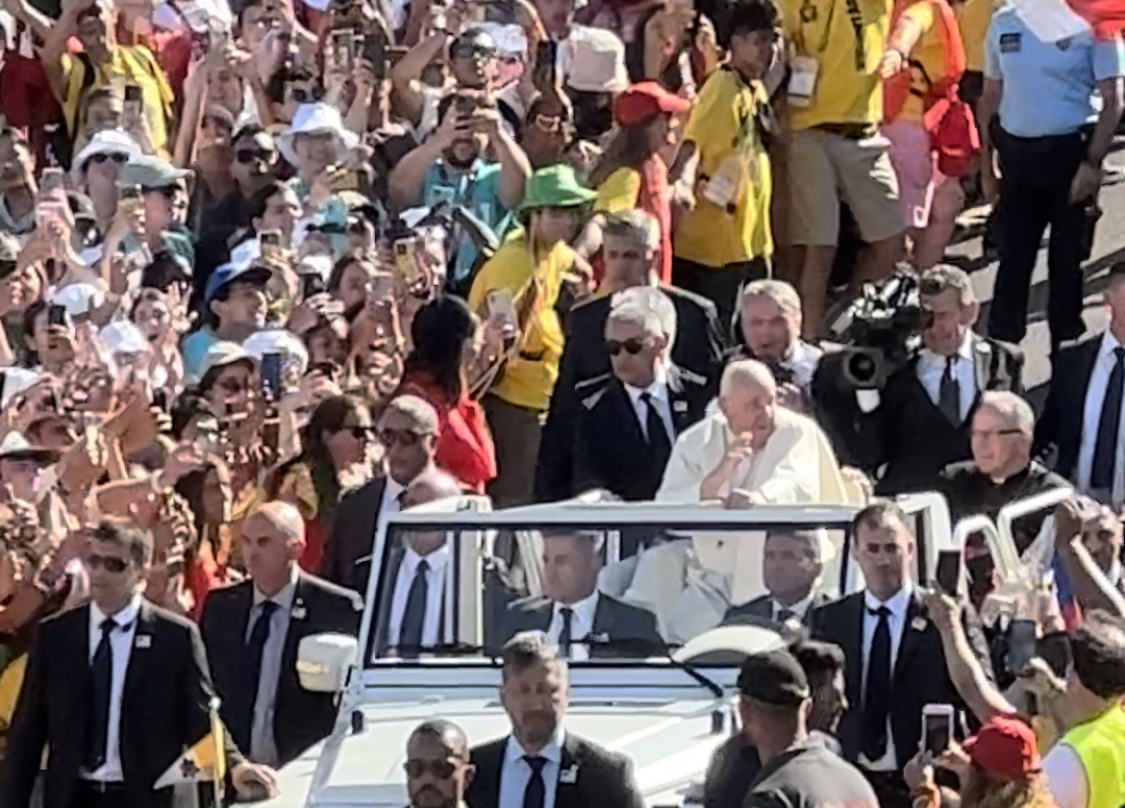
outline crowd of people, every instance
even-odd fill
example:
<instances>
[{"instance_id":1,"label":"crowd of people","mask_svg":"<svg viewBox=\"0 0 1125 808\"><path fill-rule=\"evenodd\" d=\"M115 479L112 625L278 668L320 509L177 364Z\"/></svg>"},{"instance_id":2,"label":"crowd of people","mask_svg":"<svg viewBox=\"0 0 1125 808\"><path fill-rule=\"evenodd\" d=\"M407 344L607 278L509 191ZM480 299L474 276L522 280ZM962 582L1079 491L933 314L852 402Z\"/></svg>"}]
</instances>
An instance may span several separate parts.
<instances>
[{"instance_id":1,"label":"crowd of people","mask_svg":"<svg viewBox=\"0 0 1125 808\"><path fill-rule=\"evenodd\" d=\"M851 534L866 590L830 602L821 590L823 541L801 530L765 535L760 590L746 593L691 540L622 536L633 584L604 589L604 543L580 533L543 536L543 604L526 603L527 584L506 576L496 623L511 738L474 747L447 721L420 725L405 748L409 798L414 808L553 808L556 785L579 759L577 805L639 806L628 762L564 731L568 663L602 655L581 638L608 632L653 644L680 643L712 626L762 620L797 635L790 651L747 658L739 684L741 732L716 753L701 799L707 807L821 805L1119 808L1125 803L1125 635L1119 508L1125 501L1125 263L1112 266L1104 293L1110 325L1083 341L1081 264L1090 254L1105 158L1122 116L1125 49L1118 35L1060 23L1039 5L966 0L221 0L3 0L0 12L0 624L0 808L168 808L167 769L206 734L225 745L213 769L244 800L276 792L276 771L332 731L337 699L302 688L295 661L301 639L324 632L357 634L373 568L373 541L386 515L461 494L488 496L494 509L563 500L597 489L621 499L748 509L767 504L848 504L860 509ZM990 545L974 535L965 548L968 591L955 601L911 580L916 538L893 496L937 489L956 519L1067 485L1089 499L1016 521L1016 550L1025 552L1054 524L1053 581L1033 608L980 624L997 581ZM376 655L441 644L449 549L440 536L415 536L394 549ZM905 349L876 356L874 380L855 381L854 352L825 338L871 286L893 278L911 278L922 314ZM1042 237L1049 225L1051 388L1039 417L1022 395L1029 283ZM979 202L993 206L984 248L1000 260L986 324L968 274L942 262L961 210ZM973 737L918 755L928 705L964 710ZM1034 661L1012 662L1009 622L1033 622ZM674 570L680 586L644 592L645 569Z\"/></svg>"}]
</instances>

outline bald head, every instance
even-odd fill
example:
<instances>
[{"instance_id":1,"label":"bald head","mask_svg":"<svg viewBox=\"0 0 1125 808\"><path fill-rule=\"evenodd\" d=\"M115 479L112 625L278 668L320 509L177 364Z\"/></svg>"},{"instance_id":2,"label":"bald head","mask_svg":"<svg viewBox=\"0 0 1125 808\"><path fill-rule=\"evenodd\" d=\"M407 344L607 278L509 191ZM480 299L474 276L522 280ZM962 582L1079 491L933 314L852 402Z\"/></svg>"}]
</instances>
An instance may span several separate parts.
<instances>
[{"instance_id":1,"label":"bald head","mask_svg":"<svg viewBox=\"0 0 1125 808\"><path fill-rule=\"evenodd\" d=\"M404 496L402 505L405 509L447 498L461 495L462 490L456 479L445 472L438 469L431 469L424 472L414 479L408 487Z\"/></svg>"},{"instance_id":2,"label":"bald head","mask_svg":"<svg viewBox=\"0 0 1125 808\"><path fill-rule=\"evenodd\" d=\"M753 447L759 449L764 446L775 427L776 400L777 390L773 375L767 366L756 360L745 359L732 362L725 369L721 380L719 404L731 431L736 436L747 436L751 438Z\"/></svg>"}]
</instances>

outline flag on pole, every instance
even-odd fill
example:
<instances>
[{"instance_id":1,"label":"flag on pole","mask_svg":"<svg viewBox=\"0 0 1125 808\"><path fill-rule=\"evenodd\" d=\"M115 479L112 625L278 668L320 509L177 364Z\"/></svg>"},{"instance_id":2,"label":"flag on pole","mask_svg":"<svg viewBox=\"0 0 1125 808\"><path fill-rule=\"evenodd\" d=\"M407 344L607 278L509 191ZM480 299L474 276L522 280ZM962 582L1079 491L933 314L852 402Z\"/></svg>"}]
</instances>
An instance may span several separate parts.
<instances>
[{"instance_id":1,"label":"flag on pole","mask_svg":"<svg viewBox=\"0 0 1125 808\"><path fill-rule=\"evenodd\" d=\"M209 709L210 721L210 732L189 749L184 752L155 783L153 788L157 790L183 783L214 782L217 789L221 789L225 780L226 767L224 733L225 729L218 715L218 699L212 701Z\"/></svg>"}]
</instances>

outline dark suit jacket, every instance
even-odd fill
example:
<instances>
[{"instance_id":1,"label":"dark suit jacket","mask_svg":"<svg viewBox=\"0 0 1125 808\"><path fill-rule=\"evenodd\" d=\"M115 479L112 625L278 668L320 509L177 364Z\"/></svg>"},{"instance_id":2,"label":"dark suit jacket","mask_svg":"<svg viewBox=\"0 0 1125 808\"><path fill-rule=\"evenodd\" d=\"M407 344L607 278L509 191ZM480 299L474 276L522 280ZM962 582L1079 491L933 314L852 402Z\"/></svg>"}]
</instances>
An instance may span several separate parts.
<instances>
[{"instance_id":1,"label":"dark suit jacket","mask_svg":"<svg viewBox=\"0 0 1125 808\"><path fill-rule=\"evenodd\" d=\"M215 694L198 628L188 620L142 601L125 676L121 708L120 755L128 797L122 808L168 808L172 801L172 789L153 790L153 784L191 747L210 732L209 705ZM38 630L13 718L0 787L0 808L26 808L41 767L45 747L49 746L44 797L44 808L71 808L84 752L87 718L89 654L89 606L83 604L42 622ZM243 759L228 738L227 760L231 765Z\"/></svg>"},{"instance_id":2,"label":"dark suit jacket","mask_svg":"<svg viewBox=\"0 0 1125 808\"><path fill-rule=\"evenodd\" d=\"M386 481L386 477L378 476L363 485L344 494L338 506L334 525L326 547L319 572L320 576L326 580L359 593L365 598L371 567L370 557L372 553Z\"/></svg>"},{"instance_id":3,"label":"dark suit jacket","mask_svg":"<svg viewBox=\"0 0 1125 808\"><path fill-rule=\"evenodd\" d=\"M565 444L574 448L574 482L568 496L574 496L594 488L606 488L626 501L648 501L654 498L663 477L664 466L656 464L629 394L620 380L609 375L580 385L579 391L586 394L576 412L573 441ZM673 366L668 370L668 387L674 434L669 436L669 444L673 445L677 436L703 418L712 396L708 382L700 376ZM543 463L554 463L556 458L540 455Z\"/></svg>"},{"instance_id":4,"label":"dark suit jacket","mask_svg":"<svg viewBox=\"0 0 1125 808\"><path fill-rule=\"evenodd\" d=\"M917 377L917 358L892 375L881 395L881 405L865 424L875 427L866 439L881 447L881 460L888 465L876 486L877 493L884 495L934 489L938 475L948 464L971 459L969 432L973 415L978 404L980 392L992 390L1022 392L1021 376L1024 356L1018 347L990 339L973 337L973 356L978 395L962 424L955 427L935 405Z\"/></svg>"},{"instance_id":5,"label":"dark suit jacket","mask_svg":"<svg viewBox=\"0 0 1125 808\"><path fill-rule=\"evenodd\" d=\"M656 618L651 612L622 602L603 593L599 593L591 634L595 636L604 635L606 640L636 640L639 647L649 643L658 648L665 645L656 628ZM518 632L533 630L548 631L553 614L553 606L551 601L541 598L534 598L515 602L509 607L500 641L505 642ZM594 645L589 649L592 657L646 656L643 652L630 654ZM583 638L573 637L576 642Z\"/></svg>"},{"instance_id":6,"label":"dark suit jacket","mask_svg":"<svg viewBox=\"0 0 1125 808\"><path fill-rule=\"evenodd\" d=\"M765 594L743 604L730 607L723 616L721 625L734 625L744 621L748 618L752 621L761 620L773 621L772 596ZM810 626L814 610L829 603L830 599L827 594L820 593L814 596L802 620L803 625Z\"/></svg>"},{"instance_id":7,"label":"dark suit jacket","mask_svg":"<svg viewBox=\"0 0 1125 808\"><path fill-rule=\"evenodd\" d=\"M890 718L899 772L917 752L922 734L922 710L926 704L952 704L958 709L966 708L948 675L941 639L936 626L926 617L924 605L916 589L910 600L893 672L894 700ZM863 623L865 604L864 592L858 592L816 609L812 618L812 634L816 639L834 643L844 651L846 692L849 705L841 720L838 735L845 757L850 761L857 761L862 743L863 663ZM967 634L975 655L988 675L992 671L988 647L974 611L967 609L965 619Z\"/></svg>"},{"instance_id":8,"label":"dark suit jacket","mask_svg":"<svg viewBox=\"0 0 1125 808\"><path fill-rule=\"evenodd\" d=\"M1078 459L1082 436L1086 393L1094 365L1104 336L1102 331L1078 343L1061 348L1052 364L1052 374L1042 415L1036 425L1035 451L1059 475L1072 480L1076 477ZM1054 454L1053 463L1048 460ZM1091 428L1098 429L1095 423Z\"/></svg>"},{"instance_id":9,"label":"dark suit jacket","mask_svg":"<svg viewBox=\"0 0 1125 808\"><path fill-rule=\"evenodd\" d=\"M603 296L586 301L572 310L560 363L560 372L551 399L540 451L553 459L551 463L539 462L536 473L535 494L537 501L554 501L567 498L573 489L573 461L570 443L573 433L572 418L581 398L577 388L580 383L610 374L613 370L604 343L604 329L611 302L611 296ZM670 355L673 364L707 380L710 397L717 394L719 377L722 369L725 331L719 325L714 304L699 295L669 286L660 286L676 308L677 331Z\"/></svg>"},{"instance_id":10,"label":"dark suit jacket","mask_svg":"<svg viewBox=\"0 0 1125 808\"><path fill-rule=\"evenodd\" d=\"M299 643L306 636L323 633L338 633L357 636L363 604L358 594L302 572L298 577L283 650L276 694L276 707L273 726L277 752L282 765L294 759L315 743L330 734L336 718L337 707L335 694L309 692L301 687L296 668ZM249 663L246 640L253 603L253 582L246 580L237 584L211 591L206 599L200 619L200 627L214 676L215 687L222 701L221 715L236 744L243 749L250 749L251 729L247 704L251 697L244 672Z\"/></svg>"},{"instance_id":11,"label":"dark suit jacket","mask_svg":"<svg viewBox=\"0 0 1125 808\"><path fill-rule=\"evenodd\" d=\"M633 776L631 763L627 757L613 753L568 732L564 734L561 752L560 772L576 767L576 783L557 782L554 808L643 808L644 802ZM508 737L504 737L478 746L471 750L471 759L476 771L464 797L468 808L498 808L502 773Z\"/></svg>"}]
</instances>

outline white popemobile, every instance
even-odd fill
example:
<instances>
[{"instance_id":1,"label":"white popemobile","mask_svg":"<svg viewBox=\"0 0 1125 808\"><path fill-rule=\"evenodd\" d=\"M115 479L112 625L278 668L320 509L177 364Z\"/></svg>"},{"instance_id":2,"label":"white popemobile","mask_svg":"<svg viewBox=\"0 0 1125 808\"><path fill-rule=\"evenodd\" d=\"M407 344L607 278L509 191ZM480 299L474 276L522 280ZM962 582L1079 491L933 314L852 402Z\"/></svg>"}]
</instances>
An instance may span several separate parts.
<instances>
[{"instance_id":1,"label":"white popemobile","mask_svg":"<svg viewBox=\"0 0 1125 808\"><path fill-rule=\"evenodd\" d=\"M660 613L694 582L701 591L742 602L759 593L763 530L785 527L821 530L825 551L821 590L834 596L863 588L857 565L849 562L849 529L855 507L765 506L736 511L650 503L615 504L575 501L492 512L484 498L461 497L390 516L375 538L361 639L329 635L309 636L300 645L298 671L304 687L321 691L343 690L334 734L280 771L280 796L259 805L281 808L304 806L407 806L403 765L406 737L421 720L440 716L461 725L474 745L507 734L510 725L498 699L499 662L480 649L497 648L508 638L498 635L500 618L512 598L541 593L541 536L553 529L592 531L605 539L606 564L599 579L599 591L654 609L662 633L668 637L669 615ZM767 626L711 626L647 658L608 658L570 663L571 693L565 728L631 758L638 784L649 806L677 806L692 802L713 749L737 729L733 705L739 655L780 646L782 638ZM389 560L408 534L443 533L453 553L444 598L444 644L411 660L383 656L389 600ZM914 579L931 582L941 551L960 551L969 532L984 532L995 558L1002 583L1021 574L1008 527L1013 516L1052 505L1060 497L1055 493L1013 506L1000 519L1001 531L983 517L973 517L952 528L945 499L935 493L900 497L899 504L914 518L918 543ZM682 542L694 565L690 573L674 563L656 569L657 580L639 581L638 564L633 547Z\"/></svg>"}]
</instances>

